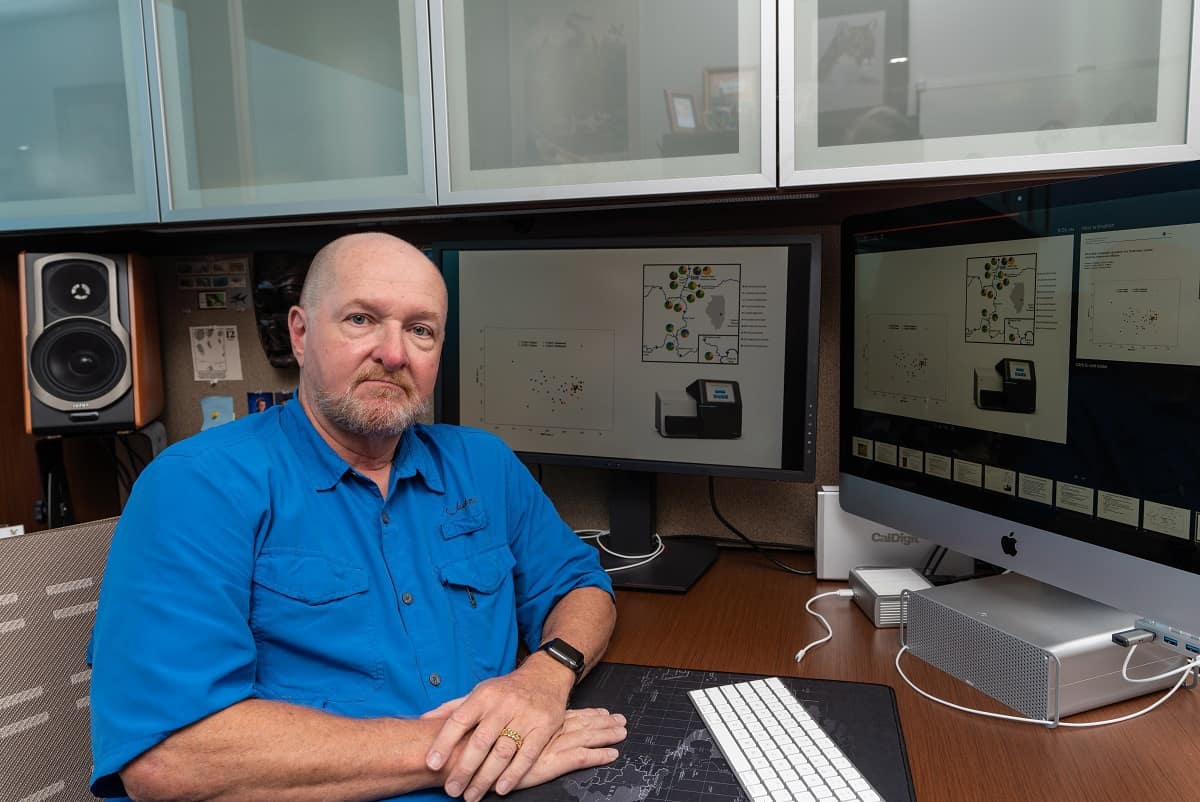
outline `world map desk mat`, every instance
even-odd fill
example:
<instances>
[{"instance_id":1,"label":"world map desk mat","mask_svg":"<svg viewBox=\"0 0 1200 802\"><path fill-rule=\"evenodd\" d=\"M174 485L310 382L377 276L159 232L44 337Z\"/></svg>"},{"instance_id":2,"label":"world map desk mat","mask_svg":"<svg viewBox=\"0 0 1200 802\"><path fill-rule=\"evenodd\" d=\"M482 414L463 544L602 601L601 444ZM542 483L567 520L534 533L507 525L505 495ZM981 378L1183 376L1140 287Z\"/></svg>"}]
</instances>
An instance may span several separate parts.
<instances>
[{"instance_id":1,"label":"world map desk mat","mask_svg":"<svg viewBox=\"0 0 1200 802\"><path fill-rule=\"evenodd\" d=\"M741 802L747 798L686 694L694 689L760 678L754 675L601 662L571 696L571 707L603 707L627 716L628 738L618 746L620 757L610 765L571 773L549 783L510 794L507 799L519 802ZM887 802L916 802L893 690L883 685L830 680L783 677L782 681Z\"/></svg>"}]
</instances>

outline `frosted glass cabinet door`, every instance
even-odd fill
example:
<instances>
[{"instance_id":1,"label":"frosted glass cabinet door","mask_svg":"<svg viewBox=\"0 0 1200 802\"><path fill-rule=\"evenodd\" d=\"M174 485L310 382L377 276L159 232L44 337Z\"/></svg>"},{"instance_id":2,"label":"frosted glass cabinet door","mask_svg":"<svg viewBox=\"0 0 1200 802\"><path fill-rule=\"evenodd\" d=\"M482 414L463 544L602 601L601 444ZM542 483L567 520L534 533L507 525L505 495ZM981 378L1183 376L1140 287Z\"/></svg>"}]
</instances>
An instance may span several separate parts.
<instances>
[{"instance_id":1,"label":"frosted glass cabinet door","mask_svg":"<svg viewBox=\"0 0 1200 802\"><path fill-rule=\"evenodd\" d=\"M1195 39L1191 0L865 0L780 0L780 52L781 184L792 185L1107 166L1193 159L1200 156L1197 105L1187 103L1196 67L1190 61Z\"/></svg>"},{"instance_id":2,"label":"frosted glass cabinet door","mask_svg":"<svg viewBox=\"0 0 1200 802\"><path fill-rule=\"evenodd\" d=\"M147 0L148 38L156 42L157 81L152 94L164 158L159 165L163 220L204 219L420 206L435 204L427 7L424 0Z\"/></svg>"},{"instance_id":3,"label":"frosted glass cabinet door","mask_svg":"<svg viewBox=\"0 0 1200 802\"><path fill-rule=\"evenodd\" d=\"M57 2L0 2L0 163L0 230L145 222L158 220L141 9L138 0L76 0Z\"/></svg>"},{"instance_id":4,"label":"frosted glass cabinet door","mask_svg":"<svg viewBox=\"0 0 1200 802\"><path fill-rule=\"evenodd\" d=\"M434 53L435 105L438 128L438 193L440 203L469 203L773 187L776 180L775 71L775 0L431 0Z\"/></svg>"}]
</instances>

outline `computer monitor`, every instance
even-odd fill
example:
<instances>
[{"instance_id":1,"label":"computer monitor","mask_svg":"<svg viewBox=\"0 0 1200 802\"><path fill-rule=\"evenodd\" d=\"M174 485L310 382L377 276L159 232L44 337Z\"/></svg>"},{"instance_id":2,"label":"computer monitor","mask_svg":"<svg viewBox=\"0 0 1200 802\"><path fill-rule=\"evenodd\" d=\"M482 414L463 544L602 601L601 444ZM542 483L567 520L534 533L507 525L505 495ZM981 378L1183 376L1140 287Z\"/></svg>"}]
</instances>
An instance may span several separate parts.
<instances>
[{"instance_id":1,"label":"computer monitor","mask_svg":"<svg viewBox=\"0 0 1200 802\"><path fill-rule=\"evenodd\" d=\"M644 555L655 549L655 477L660 472L803 481L814 478L820 241L818 236L726 237L650 241L625 238L435 244L434 257L448 283L450 308L439 395L439 420L477 427L498 434L527 462L604 468L610 471L608 548L620 554ZM664 554L642 568L614 573L614 581L627 586L682 591L706 569L716 552L711 543L670 541Z\"/></svg>"},{"instance_id":2,"label":"computer monitor","mask_svg":"<svg viewBox=\"0 0 1200 802\"><path fill-rule=\"evenodd\" d=\"M1200 630L1200 550L1196 541L1200 501L1200 162L1097 177L853 217L844 223L842 241L842 373L840 423L841 502L847 510L1100 602L1194 633Z\"/></svg>"}]
</instances>

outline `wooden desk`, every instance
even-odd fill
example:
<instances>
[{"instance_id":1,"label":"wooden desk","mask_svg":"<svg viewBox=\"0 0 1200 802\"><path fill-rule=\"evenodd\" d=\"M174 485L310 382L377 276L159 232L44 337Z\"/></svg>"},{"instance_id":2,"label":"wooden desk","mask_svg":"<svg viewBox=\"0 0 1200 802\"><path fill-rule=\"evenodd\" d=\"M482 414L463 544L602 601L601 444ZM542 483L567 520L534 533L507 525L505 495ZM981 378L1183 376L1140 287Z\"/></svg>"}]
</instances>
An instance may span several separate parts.
<instances>
[{"instance_id":1,"label":"wooden desk","mask_svg":"<svg viewBox=\"0 0 1200 802\"><path fill-rule=\"evenodd\" d=\"M896 672L893 661L899 646L898 629L876 629L851 600L828 597L813 606L830 621L835 637L796 665L792 658L799 648L825 634L818 621L804 612L804 603L815 593L845 587L844 583L821 582L783 572L755 553L724 551L714 567L685 595L619 590L617 628L605 660L723 671L850 680L888 684L895 689L917 796L920 802L970 802L974 800L1089 800L1200 800L1200 692L1182 689L1163 706L1133 721L1091 729L1054 729L969 715L929 702L906 685ZM906 654L902 666L921 688L957 704L1004 713L1012 712L959 681ZM1150 695L1076 716L1071 721L1103 720L1137 711L1156 698ZM781 557L782 561L807 569L812 559Z\"/></svg>"}]
</instances>

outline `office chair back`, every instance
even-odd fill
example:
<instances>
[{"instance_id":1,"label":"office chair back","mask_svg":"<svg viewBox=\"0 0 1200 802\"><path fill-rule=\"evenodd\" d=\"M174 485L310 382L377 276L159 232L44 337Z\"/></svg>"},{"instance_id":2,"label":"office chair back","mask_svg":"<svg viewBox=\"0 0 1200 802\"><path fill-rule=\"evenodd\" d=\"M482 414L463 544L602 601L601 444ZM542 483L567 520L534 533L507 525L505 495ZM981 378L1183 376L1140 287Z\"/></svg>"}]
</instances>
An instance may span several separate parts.
<instances>
[{"instance_id":1,"label":"office chair back","mask_svg":"<svg viewBox=\"0 0 1200 802\"><path fill-rule=\"evenodd\" d=\"M92 629L101 578L116 518L111 519L48 530L0 540L0 802L71 802L95 799L88 790L91 762L89 726L90 673L85 656Z\"/></svg>"}]
</instances>

